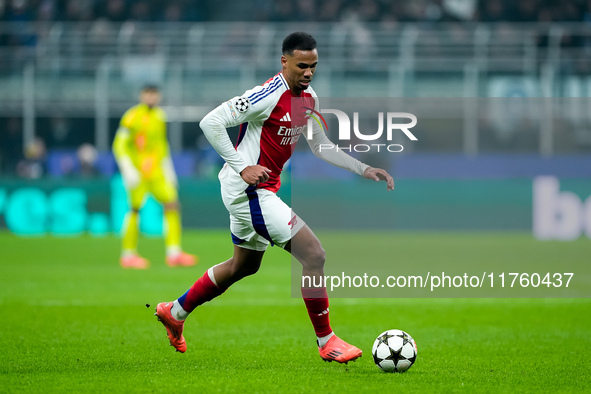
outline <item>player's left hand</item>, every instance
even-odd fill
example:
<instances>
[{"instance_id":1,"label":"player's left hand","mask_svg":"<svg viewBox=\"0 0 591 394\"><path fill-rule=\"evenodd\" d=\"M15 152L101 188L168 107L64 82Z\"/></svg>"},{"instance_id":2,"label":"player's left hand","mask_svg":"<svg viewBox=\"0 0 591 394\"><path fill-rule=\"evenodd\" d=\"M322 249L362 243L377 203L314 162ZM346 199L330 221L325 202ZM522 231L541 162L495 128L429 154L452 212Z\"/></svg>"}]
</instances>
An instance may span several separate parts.
<instances>
[{"instance_id":1,"label":"player's left hand","mask_svg":"<svg viewBox=\"0 0 591 394\"><path fill-rule=\"evenodd\" d=\"M172 182L175 187L178 187L178 180L174 167L172 160L170 156L166 156L161 162L161 167L164 173L166 179L167 179L171 182Z\"/></svg>"},{"instance_id":2,"label":"player's left hand","mask_svg":"<svg viewBox=\"0 0 591 394\"><path fill-rule=\"evenodd\" d=\"M394 181L392 177L384 170L379 168L368 167L363 174L365 178L373 180L377 182L383 180L387 182L387 191L394 190Z\"/></svg>"}]
</instances>

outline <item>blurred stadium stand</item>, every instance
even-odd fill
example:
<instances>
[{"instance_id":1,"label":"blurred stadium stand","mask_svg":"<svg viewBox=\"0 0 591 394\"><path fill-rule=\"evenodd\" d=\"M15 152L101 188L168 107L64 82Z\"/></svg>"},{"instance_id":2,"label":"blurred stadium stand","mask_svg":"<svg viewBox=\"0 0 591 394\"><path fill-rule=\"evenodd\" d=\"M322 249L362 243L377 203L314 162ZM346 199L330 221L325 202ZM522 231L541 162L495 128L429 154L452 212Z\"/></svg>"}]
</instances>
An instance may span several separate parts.
<instances>
[{"instance_id":1,"label":"blurred stadium stand","mask_svg":"<svg viewBox=\"0 0 591 394\"><path fill-rule=\"evenodd\" d=\"M121 114L135 102L141 84L157 83L164 89L164 107L170 117L169 135L180 174L210 176L219 163L196 124L214 105L265 81L279 70L279 46L283 37L294 30L310 31L319 42L320 65L314 86L321 97L591 97L591 1L486 1L456 0L391 2L375 0L352 1L260 0L228 6L222 2L185 0L169 2L108 0L104 1L0 0L0 175L17 173L19 161L43 162L49 175L80 174L82 162L78 150L82 144L92 144L98 152L92 156L96 174L111 174L116 168L108 151ZM544 156L591 153L591 115L584 105L568 113L568 138L556 138L563 130L559 125L541 130L537 126L479 137L475 127L456 130L451 144L443 146L436 140L423 143L416 153L449 153L458 157L492 153L517 153ZM477 113L466 124L478 125Z\"/></svg>"},{"instance_id":2,"label":"blurred stadium stand","mask_svg":"<svg viewBox=\"0 0 591 394\"><path fill-rule=\"evenodd\" d=\"M227 3L213 0L173 0L169 1L149 0L1 0L0 5L0 20L75 21L87 21L104 20L115 22L133 21L137 22L253 21L261 22L280 21L334 22L353 19L368 22L431 22L454 21L508 22L571 22L588 20L591 6L584 0L530 0L524 1L502 0L342 0L249 0L233 3L230 8Z\"/></svg>"}]
</instances>

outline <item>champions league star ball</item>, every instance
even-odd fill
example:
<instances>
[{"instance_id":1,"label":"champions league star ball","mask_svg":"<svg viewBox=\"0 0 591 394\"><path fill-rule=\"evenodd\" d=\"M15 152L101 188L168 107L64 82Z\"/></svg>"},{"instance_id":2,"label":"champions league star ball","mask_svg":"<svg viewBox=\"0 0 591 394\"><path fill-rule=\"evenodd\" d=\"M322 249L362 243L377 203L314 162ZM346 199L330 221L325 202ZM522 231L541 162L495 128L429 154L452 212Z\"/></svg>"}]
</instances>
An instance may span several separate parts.
<instances>
[{"instance_id":1,"label":"champions league star ball","mask_svg":"<svg viewBox=\"0 0 591 394\"><path fill-rule=\"evenodd\" d=\"M409 369L414 363L417 357L417 347L415 342L411 336L402 330L393 329L384 332L378 336L373 345L372 349L372 353L375 364L383 371L388 372L403 372Z\"/></svg>"},{"instance_id":2,"label":"champions league star ball","mask_svg":"<svg viewBox=\"0 0 591 394\"><path fill-rule=\"evenodd\" d=\"M247 97L241 97L237 99L236 100L234 104L234 105L237 110L242 113L247 111L249 109L250 103Z\"/></svg>"}]
</instances>

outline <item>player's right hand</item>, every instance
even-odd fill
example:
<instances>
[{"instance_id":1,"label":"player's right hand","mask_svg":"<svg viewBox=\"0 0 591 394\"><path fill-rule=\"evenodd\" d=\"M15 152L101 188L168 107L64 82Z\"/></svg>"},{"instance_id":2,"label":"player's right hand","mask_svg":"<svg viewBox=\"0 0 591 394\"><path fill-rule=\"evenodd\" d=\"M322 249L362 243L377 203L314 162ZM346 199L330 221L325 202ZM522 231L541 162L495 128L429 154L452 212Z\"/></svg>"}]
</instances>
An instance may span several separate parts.
<instances>
[{"instance_id":1,"label":"player's right hand","mask_svg":"<svg viewBox=\"0 0 591 394\"><path fill-rule=\"evenodd\" d=\"M136 187L140 184L141 180L141 175L139 171L135 166L129 156L124 155L117 158L117 162L126 188L128 189L132 189Z\"/></svg>"},{"instance_id":2,"label":"player's right hand","mask_svg":"<svg viewBox=\"0 0 591 394\"><path fill-rule=\"evenodd\" d=\"M270 176L271 170L266 167L259 165L252 165L248 166L242 170L240 174L242 178L246 183L250 185L255 186L260 183L264 183L268 181Z\"/></svg>"},{"instance_id":3,"label":"player's right hand","mask_svg":"<svg viewBox=\"0 0 591 394\"><path fill-rule=\"evenodd\" d=\"M132 189L136 187L140 184L141 180L141 176L139 171L134 168L133 169L129 168L123 169L122 167L121 171L122 177L125 184L128 189Z\"/></svg>"}]
</instances>

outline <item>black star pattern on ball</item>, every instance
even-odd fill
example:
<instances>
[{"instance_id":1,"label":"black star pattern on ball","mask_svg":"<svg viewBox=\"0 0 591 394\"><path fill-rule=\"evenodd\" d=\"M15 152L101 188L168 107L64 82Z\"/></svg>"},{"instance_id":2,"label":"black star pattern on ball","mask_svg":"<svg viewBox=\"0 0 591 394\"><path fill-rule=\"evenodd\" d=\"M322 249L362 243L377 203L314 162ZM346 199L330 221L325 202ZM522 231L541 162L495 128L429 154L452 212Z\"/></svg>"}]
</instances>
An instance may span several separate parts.
<instances>
[{"instance_id":1,"label":"black star pattern on ball","mask_svg":"<svg viewBox=\"0 0 591 394\"><path fill-rule=\"evenodd\" d=\"M397 365L398 360L405 357L401 357L400 353L402 349L403 348L401 348L396 351L395 351L391 348L389 348L390 352L390 355L384 358L384 360L389 360L393 361L395 366Z\"/></svg>"},{"instance_id":2,"label":"black star pattern on ball","mask_svg":"<svg viewBox=\"0 0 591 394\"><path fill-rule=\"evenodd\" d=\"M379 363L383 360L378 357L377 357L376 353L373 353L373 359L375 364L378 365L379 365Z\"/></svg>"},{"instance_id":3,"label":"black star pattern on ball","mask_svg":"<svg viewBox=\"0 0 591 394\"><path fill-rule=\"evenodd\" d=\"M403 349L401 348L395 351L391 348L387 348L390 349L390 355L387 357L383 359L386 360L391 360L395 362L399 360L399 359L403 357L400 355L400 351Z\"/></svg>"},{"instance_id":4,"label":"black star pattern on ball","mask_svg":"<svg viewBox=\"0 0 591 394\"><path fill-rule=\"evenodd\" d=\"M379 337L378 338L380 344L384 344L387 346L389 346L388 341L388 339L393 337L396 335L389 335L387 332Z\"/></svg>"},{"instance_id":5,"label":"black star pattern on ball","mask_svg":"<svg viewBox=\"0 0 591 394\"><path fill-rule=\"evenodd\" d=\"M403 340L403 346L408 343L410 342L410 336L409 338L408 334L404 333L402 336Z\"/></svg>"}]
</instances>

